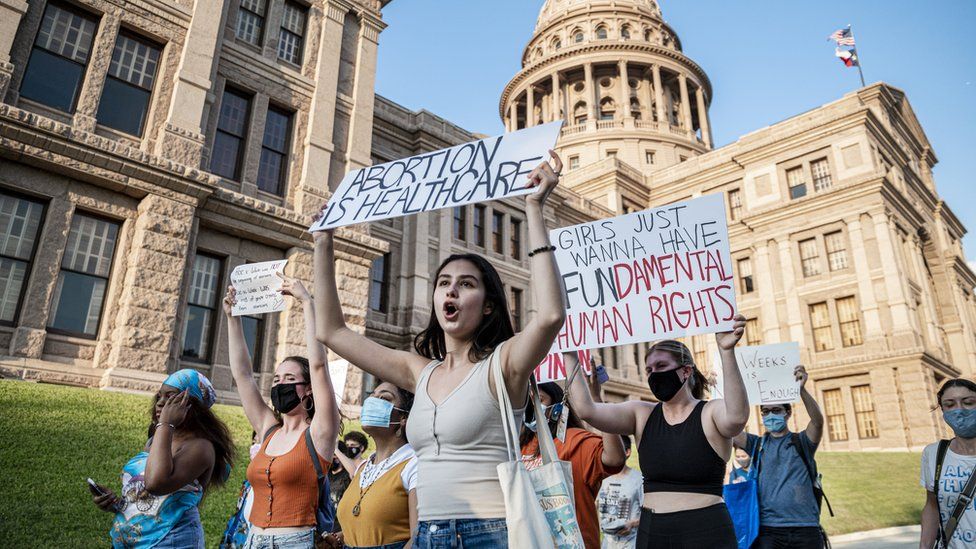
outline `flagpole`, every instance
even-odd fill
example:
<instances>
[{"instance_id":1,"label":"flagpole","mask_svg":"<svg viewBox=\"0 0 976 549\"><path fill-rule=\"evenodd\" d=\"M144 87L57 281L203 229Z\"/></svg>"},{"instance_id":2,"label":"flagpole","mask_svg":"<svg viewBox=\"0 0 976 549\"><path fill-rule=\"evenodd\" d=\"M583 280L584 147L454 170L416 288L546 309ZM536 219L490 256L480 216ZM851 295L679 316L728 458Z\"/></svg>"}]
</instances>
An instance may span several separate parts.
<instances>
[{"instance_id":1,"label":"flagpole","mask_svg":"<svg viewBox=\"0 0 976 549\"><path fill-rule=\"evenodd\" d=\"M857 42L853 32L852 24L848 24L848 28L850 31L851 37L855 44L854 50L855 52L855 57L862 87L866 87L866 85L863 73L861 59L860 55L857 51Z\"/></svg>"}]
</instances>

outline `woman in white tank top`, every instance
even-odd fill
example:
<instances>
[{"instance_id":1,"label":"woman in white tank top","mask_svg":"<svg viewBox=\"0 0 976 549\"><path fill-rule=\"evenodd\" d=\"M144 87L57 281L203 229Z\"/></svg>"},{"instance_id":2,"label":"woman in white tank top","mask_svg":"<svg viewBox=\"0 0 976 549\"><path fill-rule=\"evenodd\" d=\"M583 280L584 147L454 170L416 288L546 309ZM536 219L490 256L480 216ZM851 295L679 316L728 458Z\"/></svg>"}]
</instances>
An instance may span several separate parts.
<instances>
[{"instance_id":1,"label":"woman in white tank top","mask_svg":"<svg viewBox=\"0 0 976 549\"><path fill-rule=\"evenodd\" d=\"M503 285L496 270L486 259L474 254L452 255L434 273L435 286L429 326L414 339L417 354L387 348L346 327L336 285L333 231L315 232L315 289L319 340L352 364L417 395L407 428L408 439L418 455L418 528L413 537L414 547L461 545L466 548L507 547L504 504L496 469L497 464L508 459L496 390L506 390L514 403L526 403L529 377L548 352L563 325L565 315L559 274L543 215L544 202L558 183L562 162L552 150L553 166L545 161L530 174L527 187L538 187L537 191L526 196L530 273L538 312L522 331L514 335ZM488 371L489 358L497 351L507 387L497 389Z\"/></svg>"}]
</instances>

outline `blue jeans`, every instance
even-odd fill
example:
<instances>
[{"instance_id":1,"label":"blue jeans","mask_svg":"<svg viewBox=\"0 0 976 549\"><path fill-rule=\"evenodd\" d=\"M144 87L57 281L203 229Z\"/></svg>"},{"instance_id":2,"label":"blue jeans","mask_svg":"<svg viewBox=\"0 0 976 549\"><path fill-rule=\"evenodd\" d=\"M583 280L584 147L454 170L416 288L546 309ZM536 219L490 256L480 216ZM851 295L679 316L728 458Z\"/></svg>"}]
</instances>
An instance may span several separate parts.
<instances>
[{"instance_id":1,"label":"blue jeans","mask_svg":"<svg viewBox=\"0 0 976 549\"><path fill-rule=\"evenodd\" d=\"M491 549L508 547L507 528L505 519L455 519L445 520L421 521L418 526L416 541L414 545L414 549Z\"/></svg>"},{"instance_id":2,"label":"blue jeans","mask_svg":"<svg viewBox=\"0 0 976 549\"><path fill-rule=\"evenodd\" d=\"M247 540L242 549L314 549L315 545L315 529L310 529L306 531L284 534L257 534L252 530L249 534Z\"/></svg>"},{"instance_id":3,"label":"blue jeans","mask_svg":"<svg viewBox=\"0 0 976 549\"><path fill-rule=\"evenodd\" d=\"M406 545L407 541L403 541L401 542L396 542L382 545L378 546L364 547L356 547L345 545L344 549L402 549Z\"/></svg>"},{"instance_id":4,"label":"blue jeans","mask_svg":"<svg viewBox=\"0 0 976 549\"><path fill-rule=\"evenodd\" d=\"M153 548L164 549L204 549L205 543L204 533L197 506L186 510L181 518L159 543Z\"/></svg>"}]
</instances>

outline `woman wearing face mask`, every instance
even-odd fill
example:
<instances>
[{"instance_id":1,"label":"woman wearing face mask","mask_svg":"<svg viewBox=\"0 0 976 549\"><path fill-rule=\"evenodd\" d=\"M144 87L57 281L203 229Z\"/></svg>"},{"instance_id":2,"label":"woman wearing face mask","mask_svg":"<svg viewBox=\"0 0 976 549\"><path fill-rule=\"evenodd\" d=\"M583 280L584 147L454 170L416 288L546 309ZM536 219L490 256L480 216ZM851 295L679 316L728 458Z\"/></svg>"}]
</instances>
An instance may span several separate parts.
<instances>
[{"instance_id":1,"label":"woman wearing face mask","mask_svg":"<svg viewBox=\"0 0 976 549\"><path fill-rule=\"evenodd\" d=\"M734 455L735 463L729 474L728 483L733 484L744 482L748 479L751 463L751 457L743 448L734 448Z\"/></svg>"},{"instance_id":2,"label":"woman wearing face mask","mask_svg":"<svg viewBox=\"0 0 976 549\"><path fill-rule=\"evenodd\" d=\"M337 450L335 456L350 476L358 469L365 457L364 454L368 446L368 439L364 434L358 431L350 431L344 435L343 440L345 450L341 452Z\"/></svg>"},{"instance_id":3,"label":"woman wearing face mask","mask_svg":"<svg viewBox=\"0 0 976 549\"><path fill-rule=\"evenodd\" d=\"M419 523L415 543L419 547L459 544L465 547L507 547L506 509L497 471L497 464L509 460L497 394L505 390L517 409L516 422L521 422L530 376L549 351L565 320L561 285L543 215L543 204L557 184L561 161L552 153L555 169L545 162L530 173L526 187L539 187L525 198L529 248L528 259L537 309L533 320L520 332L514 335L503 285L494 267L483 257L471 254L449 256L432 276L434 288L429 326L414 339L417 354L387 348L346 327L336 285L335 248L332 231L315 232L315 277L320 319L319 339L352 364L407 391L417 393L407 434L418 456L417 510ZM489 366L496 357L505 380L505 387L496 387Z\"/></svg>"},{"instance_id":4,"label":"woman wearing face mask","mask_svg":"<svg viewBox=\"0 0 976 549\"><path fill-rule=\"evenodd\" d=\"M94 502L101 510L116 513L111 533L112 546L116 548L204 548L204 534L198 509L206 491L225 482L229 474L233 455L233 443L227 426L214 415L211 409L217 395L207 377L190 368L174 372L163 382L153 402L149 439L143 450L127 462L122 471L122 499L106 488L98 486L103 495L94 497Z\"/></svg>"},{"instance_id":5,"label":"woman wearing face mask","mask_svg":"<svg viewBox=\"0 0 976 549\"><path fill-rule=\"evenodd\" d=\"M690 350L681 342L670 340L659 342L650 348L645 365L649 387L659 403L636 401L610 404L594 403L582 379L574 380L570 389L571 402L582 420L604 432L636 436L641 469L644 474L644 499L638 533L638 549L665 547L674 549L707 547L719 549L738 547L732 521L722 497L726 463L731 453L733 437L741 432L748 419L749 411L745 387L733 352L744 331L745 317L736 314L732 331L716 334L723 370L725 399L703 400L708 383L694 364ZM576 364L575 354L564 354L569 364Z\"/></svg>"},{"instance_id":6,"label":"woman wearing face mask","mask_svg":"<svg viewBox=\"0 0 976 549\"><path fill-rule=\"evenodd\" d=\"M946 381L937 393L938 407L942 410L943 418L955 435L950 441L942 441L928 445L923 451L921 465L921 483L927 492L927 499L922 512L920 549L930 549L940 537L947 521L971 475L976 474L976 384L969 380L959 378ZM976 538L976 515L970 501L959 520L956 528L949 539L941 540L947 549L972 548L972 540ZM938 482L936 467L941 444L945 446Z\"/></svg>"},{"instance_id":7,"label":"woman wearing face mask","mask_svg":"<svg viewBox=\"0 0 976 549\"><path fill-rule=\"evenodd\" d=\"M380 382L369 397L364 402L361 415L362 428L373 438L376 450L355 472L350 486L337 507L337 516L343 526L340 541L349 549L400 549L411 546L411 538L417 523L416 504L417 458L406 437L406 424L413 401L413 394L403 390L390 383Z\"/></svg>"},{"instance_id":8,"label":"woman wearing face mask","mask_svg":"<svg viewBox=\"0 0 976 549\"><path fill-rule=\"evenodd\" d=\"M230 286L223 305L228 324L231 369L246 417L260 437L261 446L247 469L247 478L253 489L253 502L249 518L251 527L244 547L254 549L272 547L285 549L314 547L318 496L317 474L305 440L307 430L322 468L327 471L333 454L339 425L339 414L327 365L325 348L315 339L316 322L312 298L300 281L278 274L283 279L281 293L295 298L303 307L308 358L294 356L286 358L275 368L271 392L272 408L267 405L256 384L240 318L231 315L236 291Z\"/></svg>"}]
</instances>

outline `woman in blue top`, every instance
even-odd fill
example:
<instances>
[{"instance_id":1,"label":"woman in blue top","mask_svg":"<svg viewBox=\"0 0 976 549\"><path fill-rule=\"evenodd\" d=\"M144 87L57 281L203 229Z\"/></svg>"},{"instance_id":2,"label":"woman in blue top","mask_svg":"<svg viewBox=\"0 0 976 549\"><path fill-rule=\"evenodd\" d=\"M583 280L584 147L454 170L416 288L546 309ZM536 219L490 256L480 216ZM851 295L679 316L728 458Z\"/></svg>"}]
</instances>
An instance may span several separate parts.
<instances>
[{"instance_id":1,"label":"woman in blue top","mask_svg":"<svg viewBox=\"0 0 976 549\"><path fill-rule=\"evenodd\" d=\"M210 381L203 375L190 368L173 373L164 381L154 399L149 439L143 450L128 461L122 471L122 497L99 485L102 495L94 497L94 503L102 510L116 513L111 533L113 547L119 549L204 548L204 536L198 508L205 491L214 485L221 485L226 481L233 458L233 444L228 427L210 411L216 397Z\"/></svg>"}]
</instances>

